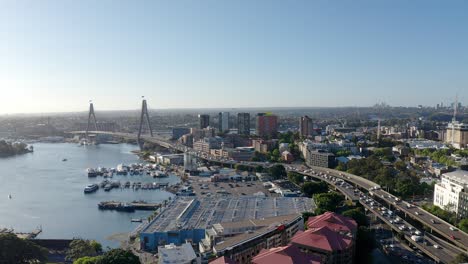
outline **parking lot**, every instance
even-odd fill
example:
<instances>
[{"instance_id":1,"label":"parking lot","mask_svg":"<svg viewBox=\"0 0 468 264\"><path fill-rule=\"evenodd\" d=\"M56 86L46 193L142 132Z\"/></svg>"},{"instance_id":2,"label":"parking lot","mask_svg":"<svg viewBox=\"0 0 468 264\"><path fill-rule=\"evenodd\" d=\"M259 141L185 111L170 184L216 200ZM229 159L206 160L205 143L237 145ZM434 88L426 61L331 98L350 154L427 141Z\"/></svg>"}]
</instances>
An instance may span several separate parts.
<instances>
[{"instance_id":1,"label":"parking lot","mask_svg":"<svg viewBox=\"0 0 468 264\"><path fill-rule=\"evenodd\" d=\"M262 192L267 197L277 197L280 195L275 193L270 193L267 188L264 187L262 182L258 181L236 182L211 182L210 178L195 176L191 176L188 181L192 187L194 192L198 196L209 196L217 194L228 194L238 196L248 195L249 196L253 195L256 193Z\"/></svg>"}]
</instances>

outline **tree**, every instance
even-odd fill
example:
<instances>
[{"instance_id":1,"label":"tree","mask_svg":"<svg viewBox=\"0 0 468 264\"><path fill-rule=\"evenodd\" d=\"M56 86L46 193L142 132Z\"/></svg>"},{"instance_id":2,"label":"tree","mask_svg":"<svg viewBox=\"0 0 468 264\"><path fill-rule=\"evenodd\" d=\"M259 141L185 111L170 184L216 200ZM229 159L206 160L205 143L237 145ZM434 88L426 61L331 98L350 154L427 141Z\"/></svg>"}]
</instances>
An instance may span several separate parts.
<instances>
[{"instance_id":1,"label":"tree","mask_svg":"<svg viewBox=\"0 0 468 264\"><path fill-rule=\"evenodd\" d=\"M94 257L83 257L78 259L73 262L73 264L102 264L102 258L101 256L98 256Z\"/></svg>"},{"instance_id":2,"label":"tree","mask_svg":"<svg viewBox=\"0 0 468 264\"><path fill-rule=\"evenodd\" d=\"M255 168L255 171L259 173L262 173L264 170L263 166L259 165L258 164Z\"/></svg>"},{"instance_id":3,"label":"tree","mask_svg":"<svg viewBox=\"0 0 468 264\"><path fill-rule=\"evenodd\" d=\"M468 218L465 218L463 219L459 222L458 227L464 232L468 233Z\"/></svg>"},{"instance_id":4,"label":"tree","mask_svg":"<svg viewBox=\"0 0 468 264\"><path fill-rule=\"evenodd\" d=\"M328 185L324 182L307 182L302 185L301 190L307 197L311 197L315 194L322 193L326 193L328 190Z\"/></svg>"},{"instance_id":5,"label":"tree","mask_svg":"<svg viewBox=\"0 0 468 264\"><path fill-rule=\"evenodd\" d=\"M273 165L273 166L269 168L269 172L273 179L281 179L286 177L286 171L283 165L277 164L278 165Z\"/></svg>"},{"instance_id":6,"label":"tree","mask_svg":"<svg viewBox=\"0 0 468 264\"><path fill-rule=\"evenodd\" d=\"M0 263L14 263L23 264L34 262L41 262L47 260L48 251L41 247L28 240L20 239L14 234L7 233L9 234L0 234Z\"/></svg>"},{"instance_id":7,"label":"tree","mask_svg":"<svg viewBox=\"0 0 468 264\"><path fill-rule=\"evenodd\" d=\"M336 211L337 207L344 201L344 197L341 195L335 192L327 192L329 193L324 193L316 194L313 196L315 203L317 207L316 210L316 214L321 214L328 211L332 211L332 212Z\"/></svg>"},{"instance_id":8,"label":"tree","mask_svg":"<svg viewBox=\"0 0 468 264\"><path fill-rule=\"evenodd\" d=\"M304 182L304 177L303 175L296 172L292 172L292 171L287 173L288 179L292 182L296 184L300 184Z\"/></svg>"},{"instance_id":9,"label":"tree","mask_svg":"<svg viewBox=\"0 0 468 264\"><path fill-rule=\"evenodd\" d=\"M139 258L130 251L129 250L117 249L112 249L104 254L100 263L98 264L140 264Z\"/></svg>"},{"instance_id":10,"label":"tree","mask_svg":"<svg viewBox=\"0 0 468 264\"><path fill-rule=\"evenodd\" d=\"M76 260L83 257L90 257L97 256L100 251L102 250L102 246L98 243L96 241L92 241L80 239L74 239L70 244L66 257L67 260Z\"/></svg>"},{"instance_id":11,"label":"tree","mask_svg":"<svg viewBox=\"0 0 468 264\"><path fill-rule=\"evenodd\" d=\"M362 211L362 209L358 208L353 208L355 209L350 209L343 212L342 215L354 219L358 225L359 226L365 226L368 224L368 220L366 216Z\"/></svg>"}]
</instances>

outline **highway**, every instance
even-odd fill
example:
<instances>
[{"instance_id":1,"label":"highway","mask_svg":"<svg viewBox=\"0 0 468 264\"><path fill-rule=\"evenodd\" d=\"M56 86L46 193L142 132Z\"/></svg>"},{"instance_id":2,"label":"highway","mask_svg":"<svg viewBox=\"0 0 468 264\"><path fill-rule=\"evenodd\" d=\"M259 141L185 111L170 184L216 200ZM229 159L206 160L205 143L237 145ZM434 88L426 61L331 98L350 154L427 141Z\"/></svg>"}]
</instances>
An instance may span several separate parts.
<instances>
[{"instance_id":1,"label":"highway","mask_svg":"<svg viewBox=\"0 0 468 264\"><path fill-rule=\"evenodd\" d=\"M328 172L332 175L343 179L369 191L397 209L400 210L415 220L428 227L433 231L451 241L456 245L464 250L468 250L468 234L460 230L456 227L431 214L420 207L398 199L391 194L381 189L376 190L372 190L377 184L358 176L335 170L317 167L312 167L313 170L324 172Z\"/></svg>"},{"instance_id":2,"label":"highway","mask_svg":"<svg viewBox=\"0 0 468 264\"><path fill-rule=\"evenodd\" d=\"M307 176L315 178L324 181L333 186L350 200L358 201L370 212L376 216L398 233L400 233L412 244L434 260L439 263L449 263L459 254L465 251L452 245L434 236L423 232L397 216L393 213L389 207L386 207L378 202L369 195L368 196L341 178L333 176L325 172L309 171L301 173ZM411 237L417 235L422 239L418 242L414 241Z\"/></svg>"}]
</instances>

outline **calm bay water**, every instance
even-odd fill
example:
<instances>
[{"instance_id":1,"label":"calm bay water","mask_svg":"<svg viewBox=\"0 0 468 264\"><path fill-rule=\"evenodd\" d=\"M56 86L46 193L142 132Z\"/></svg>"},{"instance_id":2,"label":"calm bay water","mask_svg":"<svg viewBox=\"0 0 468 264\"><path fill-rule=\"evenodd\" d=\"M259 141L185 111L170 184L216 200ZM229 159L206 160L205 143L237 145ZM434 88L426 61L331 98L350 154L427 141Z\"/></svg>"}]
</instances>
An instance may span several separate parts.
<instances>
[{"instance_id":1,"label":"calm bay water","mask_svg":"<svg viewBox=\"0 0 468 264\"><path fill-rule=\"evenodd\" d=\"M28 232L42 225L43 231L38 238L69 238L78 237L97 240L105 246L115 247L119 245L118 241L110 240L108 236L132 231L138 224L129 221L133 218L147 217L151 212L139 211L128 213L112 211L100 211L97 207L98 202L110 200L129 202L135 200L144 200L150 202L160 202L174 195L162 190L144 190L134 191L130 189L117 189L107 192L101 189L94 193L85 195L82 191L87 184L103 181L102 177L88 178L85 171L87 167L115 167L120 163L129 164L142 162L129 151L136 150L138 146L125 144L80 147L75 144L62 143L58 144L38 143L34 145L34 153L0 159L0 227L14 228L15 231ZM113 181L169 182L173 183L179 181L176 176L160 179L154 179L149 176L122 176L114 175ZM67 157L68 161L62 162L63 158ZM10 193L13 199L7 198Z\"/></svg>"}]
</instances>

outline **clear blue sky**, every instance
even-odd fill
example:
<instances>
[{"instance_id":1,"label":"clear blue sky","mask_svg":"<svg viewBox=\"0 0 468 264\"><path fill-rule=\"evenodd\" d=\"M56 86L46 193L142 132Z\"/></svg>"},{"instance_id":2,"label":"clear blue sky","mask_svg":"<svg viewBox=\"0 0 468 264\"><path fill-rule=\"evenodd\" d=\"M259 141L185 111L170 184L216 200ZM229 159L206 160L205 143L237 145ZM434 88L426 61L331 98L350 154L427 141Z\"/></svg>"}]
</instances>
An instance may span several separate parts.
<instances>
[{"instance_id":1,"label":"clear blue sky","mask_svg":"<svg viewBox=\"0 0 468 264\"><path fill-rule=\"evenodd\" d=\"M380 101L393 105L434 105L441 101L449 103L458 91L462 104L468 103L468 1L393 0L343 1L259 1L201 1L160 1L76 0L38 1L6 0L0 2L0 113L68 111L86 110L88 100L93 99L97 109L136 109L139 105L140 95L146 95L150 108L217 107L313 106L368 106Z\"/></svg>"}]
</instances>

